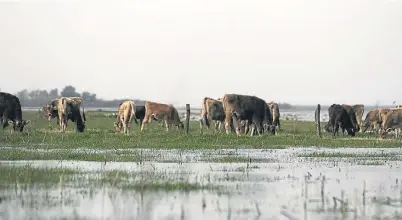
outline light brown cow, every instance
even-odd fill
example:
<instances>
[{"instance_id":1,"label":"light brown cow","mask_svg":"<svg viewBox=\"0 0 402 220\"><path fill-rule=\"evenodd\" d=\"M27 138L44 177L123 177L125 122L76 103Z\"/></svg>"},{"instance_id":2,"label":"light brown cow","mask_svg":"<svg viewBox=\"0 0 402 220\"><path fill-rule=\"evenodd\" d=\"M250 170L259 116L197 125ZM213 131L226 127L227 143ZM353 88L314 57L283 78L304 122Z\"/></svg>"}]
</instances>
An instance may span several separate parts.
<instances>
[{"instance_id":1,"label":"light brown cow","mask_svg":"<svg viewBox=\"0 0 402 220\"><path fill-rule=\"evenodd\" d=\"M268 102L268 105L271 111L272 117L273 126L278 127L278 130L280 130L280 115L279 106L278 104L274 102L270 102L269 104Z\"/></svg>"},{"instance_id":2,"label":"light brown cow","mask_svg":"<svg viewBox=\"0 0 402 220\"><path fill-rule=\"evenodd\" d=\"M127 100L120 104L118 112L116 119L115 123L114 121L115 132L118 133L122 130L120 129L123 128L123 133L128 135L131 125L133 119L137 124L139 123L136 121L135 112L135 105L134 101L130 100Z\"/></svg>"},{"instance_id":3,"label":"light brown cow","mask_svg":"<svg viewBox=\"0 0 402 220\"><path fill-rule=\"evenodd\" d=\"M215 127L216 131L221 131L223 128L223 123L225 119L225 115L222 102L218 100L207 97L204 97L202 101L202 106L200 124L200 132L203 133L203 125L205 121L205 123L209 130L211 121L215 121Z\"/></svg>"},{"instance_id":4,"label":"light brown cow","mask_svg":"<svg viewBox=\"0 0 402 220\"><path fill-rule=\"evenodd\" d=\"M57 107L59 120L60 130L61 132L65 132L65 130L67 126L67 120L70 119L74 122L76 123L78 132L83 132L85 128L85 123L86 119L84 109L83 110L83 114L81 117L80 108L82 102L83 102L82 98L78 97L61 97L57 102Z\"/></svg>"},{"instance_id":5,"label":"light brown cow","mask_svg":"<svg viewBox=\"0 0 402 220\"><path fill-rule=\"evenodd\" d=\"M177 109L172 105L170 104L165 104L148 101L146 101L145 104L145 116L143 122L141 126L141 131L143 131L145 124L147 124L151 123L152 119L163 120L165 121L166 132L167 130L168 132L169 128L172 124L178 126L178 128L183 129L184 129L184 126L180 119Z\"/></svg>"},{"instance_id":6,"label":"light brown cow","mask_svg":"<svg viewBox=\"0 0 402 220\"><path fill-rule=\"evenodd\" d=\"M362 130L362 132L366 132L369 128L373 130L374 131L378 132L381 126L381 120L379 116L379 113L380 109L375 109L368 112L364 121L361 128Z\"/></svg>"},{"instance_id":7,"label":"light brown cow","mask_svg":"<svg viewBox=\"0 0 402 220\"><path fill-rule=\"evenodd\" d=\"M390 109L384 117L383 115L382 128L380 135L383 138L386 136L384 135L392 130L396 131L395 132L395 136L396 138L400 135L402 127L402 109L400 108L392 108L394 109Z\"/></svg>"}]
</instances>

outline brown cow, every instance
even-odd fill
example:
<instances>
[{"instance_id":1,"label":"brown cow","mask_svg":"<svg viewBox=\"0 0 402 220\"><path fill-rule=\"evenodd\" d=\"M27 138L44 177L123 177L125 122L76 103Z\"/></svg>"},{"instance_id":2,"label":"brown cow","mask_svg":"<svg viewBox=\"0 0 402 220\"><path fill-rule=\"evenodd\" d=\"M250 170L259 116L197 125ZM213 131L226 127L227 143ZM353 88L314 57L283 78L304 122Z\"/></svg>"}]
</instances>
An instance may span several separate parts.
<instances>
[{"instance_id":1,"label":"brown cow","mask_svg":"<svg viewBox=\"0 0 402 220\"><path fill-rule=\"evenodd\" d=\"M131 126L132 120L133 120L138 124L135 113L135 105L134 101L130 100L127 100L120 104L119 107L118 113L116 119L115 123L114 121L115 132L118 133L120 132L122 127L123 127L123 133L128 134Z\"/></svg>"},{"instance_id":2,"label":"brown cow","mask_svg":"<svg viewBox=\"0 0 402 220\"><path fill-rule=\"evenodd\" d=\"M163 120L165 121L166 130L167 132L172 124L177 126L179 127L177 128L184 129L184 126L180 119L177 109L172 105L170 104L165 104L148 101L146 101L145 104L145 116L143 122L141 126L141 131L143 131L144 127L145 124L149 124L152 120L152 119Z\"/></svg>"},{"instance_id":3,"label":"brown cow","mask_svg":"<svg viewBox=\"0 0 402 220\"><path fill-rule=\"evenodd\" d=\"M402 109L400 108L394 108L392 109L391 109L383 116L382 127L380 135L383 139L385 135L385 134L392 130L396 131L395 132L395 136L396 138L400 135L402 127Z\"/></svg>"},{"instance_id":4,"label":"brown cow","mask_svg":"<svg viewBox=\"0 0 402 220\"><path fill-rule=\"evenodd\" d=\"M207 97L203 97L205 98L202 101L202 106L200 124L200 130L201 134L203 131L203 127L204 121L207 126L209 130L210 126L210 122L213 121L215 122L215 127L216 131L221 131L223 127L223 123L225 119L225 115L222 102L218 100Z\"/></svg>"},{"instance_id":5,"label":"brown cow","mask_svg":"<svg viewBox=\"0 0 402 220\"><path fill-rule=\"evenodd\" d=\"M366 132L368 128L373 129L373 130L378 132L380 127L381 127L381 121L379 115L379 113L380 109L375 109L368 112L364 121L361 128L362 130L362 132Z\"/></svg>"},{"instance_id":6,"label":"brown cow","mask_svg":"<svg viewBox=\"0 0 402 220\"><path fill-rule=\"evenodd\" d=\"M82 99L78 99L67 97L61 97L57 102L59 122L61 132L64 132L67 126L67 120L69 119L74 122L76 123L76 130L79 132L83 132L85 128L85 123L86 119L84 109L83 110L83 114L81 117L80 108L82 101Z\"/></svg>"},{"instance_id":7,"label":"brown cow","mask_svg":"<svg viewBox=\"0 0 402 220\"><path fill-rule=\"evenodd\" d=\"M273 126L278 127L278 130L280 130L280 115L279 106L278 104L274 102L270 102L269 104L268 102L268 105L271 110L272 116Z\"/></svg>"}]
</instances>

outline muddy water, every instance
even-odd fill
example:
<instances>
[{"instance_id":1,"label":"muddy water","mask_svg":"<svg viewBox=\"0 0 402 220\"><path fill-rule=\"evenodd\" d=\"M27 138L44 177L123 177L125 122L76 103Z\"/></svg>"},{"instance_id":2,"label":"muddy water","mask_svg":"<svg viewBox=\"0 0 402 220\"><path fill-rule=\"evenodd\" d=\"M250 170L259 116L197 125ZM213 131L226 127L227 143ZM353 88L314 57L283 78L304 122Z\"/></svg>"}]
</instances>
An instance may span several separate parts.
<instances>
[{"instance_id":1,"label":"muddy water","mask_svg":"<svg viewBox=\"0 0 402 220\"><path fill-rule=\"evenodd\" d=\"M0 219L26 219L28 215L32 219L53 219L57 218L78 219L235 219L382 219L402 217L401 197L401 182L402 176L401 157L402 149L355 149L295 148L282 150L242 150L228 149L216 151L150 150L142 149L143 154L162 155L159 162L149 161L142 163L128 163L68 161L2 161L1 164L18 165L30 164L37 167L47 167L70 168L91 172L107 170L123 170L132 173L131 182L139 181L140 173L146 173L149 179L168 181L172 183L182 181L204 185L211 184L223 187L217 190L177 191L152 191L124 190L118 187L105 186L93 189L78 183L69 187L56 186L52 189L32 188L16 193L14 189L1 189L1 194L8 198L0 203ZM207 158L228 156L251 157L251 163L230 163L202 162ZM321 157L315 158L301 157L299 156L317 153L332 153L338 157ZM333 196L348 203L343 210L339 201L335 207ZM379 204L387 197L400 201L387 204ZM358 165L368 161L380 161L379 165ZM323 175L326 179L322 197L321 192ZM364 183L366 183L366 193L363 200ZM165 162L170 160L182 162ZM347 157L340 157L343 153Z\"/></svg>"}]
</instances>

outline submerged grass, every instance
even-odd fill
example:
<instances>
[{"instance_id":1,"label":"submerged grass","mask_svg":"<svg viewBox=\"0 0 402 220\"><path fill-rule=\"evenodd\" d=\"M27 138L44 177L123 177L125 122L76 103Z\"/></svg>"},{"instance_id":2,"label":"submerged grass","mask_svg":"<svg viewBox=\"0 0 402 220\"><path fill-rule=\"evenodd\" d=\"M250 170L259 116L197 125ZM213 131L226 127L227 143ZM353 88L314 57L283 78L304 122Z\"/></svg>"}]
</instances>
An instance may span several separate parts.
<instances>
[{"instance_id":1,"label":"submerged grass","mask_svg":"<svg viewBox=\"0 0 402 220\"><path fill-rule=\"evenodd\" d=\"M0 164L0 185L17 184L38 184L48 186L59 183L61 177L67 181L73 174L79 173L79 171L70 169L48 168L34 168L29 165L19 166L8 166Z\"/></svg>"},{"instance_id":2,"label":"submerged grass","mask_svg":"<svg viewBox=\"0 0 402 220\"><path fill-rule=\"evenodd\" d=\"M34 167L30 165L18 166L11 166L0 164L0 186L3 188L13 187L17 185L22 186L22 185L49 188L58 186L79 187L116 187L131 190L162 190L167 191L176 190L185 191L205 189L213 190L220 188L217 185L188 182L188 174L178 174L162 172L127 172L118 170L106 171L98 171L86 172L78 170L59 168Z\"/></svg>"},{"instance_id":3,"label":"submerged grass","mask_svg":"<svg viewBox=\"0 0 402 220\"><path fill-rule=\"evenodd\" d=\"M327 152L314 152L312 153L299 154L298 156L301 157L309 157L324 158L328 157L335 158L333 157L352 158L380 158L378 157L387 158L395 158L395 159L401 156L401 154L389 153L381 153L383 152L375 153L343 153L337 152L333 153Z\"/></svg>"},{"instance_id":4,"label":"submerged grass","mask_svg":"<svg viewBox=\"0 0 402 220\"><path fill-rule=\"evenodd\" d=\"M79 152L72 150L68 149L64 150L47 150L41 151L16 149L12 150L9 149L5 150L0 150L0 160L70 160L93 161L103 161L126 162L138 162L143 159L137 154L129 151L117 151L113 153L110 152L106 153L98 153L89 151L87 152Z\"/></svg>"},{"instance_id":5,"label":"submerged grass","mask_svg":"<svg viewBox=\"0 0 402 220\"><path fill-rule=\"evenodd\" d=\"M159 123L155 123L141 132L138 125L132 124L131 132L129 135L121 134L114 134L113 127L114 117L100 117L98 112L87 112L87 128L84 133L75 133L73 123L69 122L67 132L63 134L58 132L58 126L55 119L51 121L52 129L48 128L48 122L42 118L39 113L31 112L24 112L24 118L28 119L32 121L31 125L22 133L10 133L9 130L0 131L0 141L2 146L17 147L21 146L26 147L48 149L63 149L90 148L103 149L126 148L157 148L204 149L231 148L263 148L278 149L290 147L305 147L314 146L335 148L340 147L384 147L386 148L402 146L401 140L390 139L386 140L378 139L378 136L374 134L364 134L358 133L356 137L341 136L337 137L333 137L329 134L324 132L322 138L317 137L315 133L315 125L313 122L284 120L281 121L282 129L277 135L266 135L253 137L247 136L238 137L234 134L216 133L212 128L209 130L204 127L204 135L200 134L199 122L194 121L190 122L190 133L187 134L174 128L167 132L163 129ZM81 157L81 155L70 154L69 157Z\"/></svg>"}]
</instances>

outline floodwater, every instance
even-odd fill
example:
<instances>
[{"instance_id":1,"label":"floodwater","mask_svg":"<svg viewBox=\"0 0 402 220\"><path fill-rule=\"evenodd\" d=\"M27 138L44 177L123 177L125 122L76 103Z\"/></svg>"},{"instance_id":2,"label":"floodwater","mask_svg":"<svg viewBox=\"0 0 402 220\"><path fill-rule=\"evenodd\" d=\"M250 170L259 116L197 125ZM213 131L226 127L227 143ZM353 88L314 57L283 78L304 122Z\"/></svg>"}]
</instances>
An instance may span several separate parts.
<instances>
[{"instance_id":1,"label":"floodwater","mask_svg":"<svg viewBox=\"0 0 402 220\"><path fill-rule=\"evenodd\" d=\"M294 148L273 150L251 149L189 150L160 150L138 149L132 151L140 151L146 154L161 155L153 160L140 163L124 162L48 161L1 161L1 165L20 166L29 164L33 167L51 167L76 169L88 173L67 186L56 185L52 188L44 188L39 186L0 188L2 199L0 203L0 220L5 219L206 219L311 219L402 219L402 189L401 185L402 173L401 161L402 155L401 149L375 149L351 148L329 149L328 148ZM153 190L124 189L118 186L89 187L85 185L86 179L108 170L119 170L131 173L129 181L133 183L141 181L178 183L183 182L218 186L218 189L209 189L185 191L179 190L167 191L163 189ZM227 156L251 158L251 163L222 163L205 161ZM313 153L323 155L331 153L334 157L307 157Z\"/></svg>"}]
</instances>

